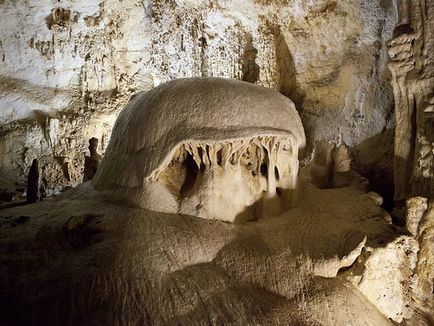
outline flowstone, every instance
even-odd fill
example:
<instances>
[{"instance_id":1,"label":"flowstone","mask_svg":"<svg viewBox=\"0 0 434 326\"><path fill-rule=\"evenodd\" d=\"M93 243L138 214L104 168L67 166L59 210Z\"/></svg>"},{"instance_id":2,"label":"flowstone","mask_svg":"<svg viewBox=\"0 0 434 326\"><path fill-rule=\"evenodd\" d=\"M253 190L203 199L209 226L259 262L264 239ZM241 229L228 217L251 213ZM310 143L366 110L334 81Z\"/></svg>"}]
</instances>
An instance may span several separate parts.
<instances>
[{"instance_id":1,"label":"flowstone","mask_svg":"<svg viewBox=\"0 0 434 326\"><path fill-rule=\"evenodd\" d=\"M420 248L418 253L416 266L413 270L413 300L411 304L416 312L412 317L414 323L434 323L434 274L433 270L434 262L434 133L434 1L411 0L403 0L398 5L400 20L395 30L394 37L389 43L389 68L392 74L392 84L394 93L396 122L395 137L395 183L395 200L398 205L406 209L405 222L407 228L417 241Z\"/></svg>"},{"instance_id":2,"label":"flowstone","mask_svg":"<svg viewBox=\"0 0 434 326\"><path fill-rule=\"evenodd\" d=\"M304 130L294 104L287 98L275 91L244 82L219 78L191 78L169 82L146 93L135 96L118 118L113 131L112 139L93 183L96 190L105 192L109 199L131 204L159 212L188 214L210 219L219 219L234 222L252 220L264 215L277 215L293 206L298 174L298 152L305 144Z\"/></svg>"},{"instance_id":3,"label":"flowstone","mask_svg":"<svg viewBox=\"0 0 434 326\"><path fill-rule=\"evenodd\" d=\"M380 208L381 197L360 187L359 176L351 171L349 153L345 147L323 146L312 165L327 167L327 189L321 189L312 178L312 171L305 167L298 173L298 151L305 143L302 124L291 101L271 90L238 81L207 78L173 81L133 98L117 120L108 149L93 180L50 200L0 211L0 282L0 320L6 324L83 325L227 325L389 325L406 320L416 309L411 303L409 278L415 265L414 239L392 225L389 214ZM431 230L430 213L415 219L427 231ZM422 275L430 275L432 261L416 266ZM424 243L431 243L432 233L424 231ZM243 222L261 216L268 217L242 224L221 222ZM428 289L431 284L420 277L420 285ZM292 206L296 189L299 194L297 205Z\"/></svg>"},{"instance_id":4,"label":"flowstone","mask_svg":"<svg viewBox=\"0 0 434 326\"><path fill-rule=\"evenodd\" d=\"M387 318L394 318L401 308L399 299L393 310L382 309L386 314L379 313L376 298L366 298L355 281L353 286L341 271L349 271L367 247L375 251L399 236L386 222L387 215L371 198L355 188L319 189L302 176L299 181L300 200L297 206L280 215L241 225L183 215L161 213L120 205L102 200L101 193L93 190L88 182L49 201L0 211L0 247L0 259L6 263L0 265L0 319L10 324L91 325L127 324L132 325L220 325L224 324L245 325L370 325L374 326L393 325ZM369 278L362 283L363 287L382 294L383 284ZM393 287L378 303L389 303L396 295ZM399 268L390 275L386 278L395 284L400 279ZM377 275L380 265L369 268L370 275ZM399 257L394 266L403 266Z\"/></svg>"},{"instance_id":5,"label":"flowstone","mask_svg":"<svg viewBox=\"0 0 434 326\"><path fill-rule=\"evenodd\" d=\"M94 137L92 137L89 141L89 151L90 155L85 157L84 171L83 182L89 181L93 178L97 171L101 161L101 155L97 153L98 145L98 139Z\"/></svg>"}]
</instances>

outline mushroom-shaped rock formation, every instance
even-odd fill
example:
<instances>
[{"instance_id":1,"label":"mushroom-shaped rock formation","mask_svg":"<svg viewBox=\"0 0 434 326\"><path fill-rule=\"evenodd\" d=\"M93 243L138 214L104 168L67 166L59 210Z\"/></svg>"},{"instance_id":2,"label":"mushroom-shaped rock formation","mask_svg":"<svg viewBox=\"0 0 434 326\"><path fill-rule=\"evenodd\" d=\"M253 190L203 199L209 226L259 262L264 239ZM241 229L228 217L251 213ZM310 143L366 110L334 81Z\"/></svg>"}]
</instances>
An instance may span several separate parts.
<instances>
[{"instance_id":1,"label":"mushroom-shaped rock formation","mask_svg":"<svg viewBox=\"0 0 434 326\"><path fill-rule=\"evenodd\" d=\"M381 198L374 193L366 193L356 180L345 182L349 167L349 155L344 147L319 146L312 171L308 166L299 172L298 189L301 201L291 211L244 225L225 223L219 220L239 221L258 214L275 215L290 205L298 170L297 151L304 143L303 127L292 103L274 91L241 82L211 78L173 81L134 98L118 119L108 151L92 181L96 187L87 182L51 200L0 210L0 270L0 320L7 325L227 325L368 325L383 326L404 322L411 317L411 282L407 282L418 249L414 239L389 224L390 216L380 208ZM324 180L327 190L317 185ZM132 203L140 207L129 207L124 203Z\"/></svg>"},{"instance_id":2,"label":"mushroom-shaped rock formation","mask_svg":"<svg viewBox=\"0 0 434 326\"><path fill-rule=\"evenodd\" d=\"M120 114L114 128L107 152L93 181L94 189L104 191L111 199L159 212L187 214L212 219L219 219L234 222L249 220L262 215L277 215L293 205L298 169L298 151L305 143L303 126L293 103L286 97L272 90L244 82L219 78L189 78L168 82L147 92L135 96Z\"/></svg>"}]
</instances>

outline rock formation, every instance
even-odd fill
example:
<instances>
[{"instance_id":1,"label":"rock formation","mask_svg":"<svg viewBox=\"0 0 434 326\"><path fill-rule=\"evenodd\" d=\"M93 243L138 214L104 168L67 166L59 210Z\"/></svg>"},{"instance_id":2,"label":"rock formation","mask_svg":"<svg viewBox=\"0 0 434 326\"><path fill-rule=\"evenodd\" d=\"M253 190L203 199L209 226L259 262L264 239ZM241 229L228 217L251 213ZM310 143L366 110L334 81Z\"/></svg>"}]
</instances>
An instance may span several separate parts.
<instances>
[{"instance_id":1,"label":"rock formation","mask_svg":"<svg viewBox=\"0 0 434 326\"><path fill-rule=\"evenodd\" d=\"M47 194L55 194L65 187L79 184L83 178L83 157L87 151L87 141L92 137L99 138L100 154L104 154L116 117L133 94L150 89L170 80L186 77L221 77L244 80L274 89L288 96L295 102L303 120L308 141L305 160L317 140L341 141L352 148L357 169L369 173L369 179L384 181L383 172L389 170L389 152L372 151L380 147L386 150L393 139L388 132L393 126L392 105L393 95L390 87L387 66L387 40L391 39L397 16L392 1L370 0L267 1L263 0L228 1L214 0L208 1L186 0L181 1L127 0L120 2L105 0L86 2L29 2L25 0L0 0L0 14L5 27L0 30L0 183L11 192L25 185L27 169L34 157L38 157L47 179ZM67 158L69 174L64 174L62 158Z\"/></svg>"},{"instance_id":2,"label":"rock formation","mask_svg":"<svg viewBox=\"0 0 434 326\"><path fill-rule=\"evenodd\" d=\"M399 201L417 195L428 197L434 197L434 131L434 119L430 112L434 98L434 70L433 65L434 43L433 39L434 29L431 22L427 21L425 17L429 17L434 5L429 4L425 7L416 5L417 0L411 7L406 5L402 7L402 16L407 17L411 14L410 22L404 17L402 24L396 27L396 35L390 42L389 54L391 58L389 66L393 76L392 82L395 96L395 113L397 122L395 140L395 200Z\"/></svg>"},{"instance_id":3,"label":"rock formation","mask_svg":"<svg viewBox=\"0 0 434 326\"><path fill-rule=\"evenodd\" d=\"M431 262L419 259L418 249L431 251L431 207L414 212L414 220L419 226L419 240L392 225L390 215L380 208L381 196L366 192L354 182L341 182L342 174L352 173L347 148L322 143L314 164L330 164L329 189L320 189L312 183L308 167L298 173L297 151L304 143L303 127L291 101L274 91L243 82L212 78L174 80L133 98L120 115L115 125L108 149L94 179L49 201L0 211L0 245L8 250L0 252L0 280L0 319L10 324L147 324L151 325L182 324L223 324L390 325L394 322L429 322L432 314L427 309L426 289L430 289ZM263 208L252 223L232 224L226 222L247 222L248 218L238 219L241 213L260 197ZM291 196L284 196L285 190L294 191L296 187L300 197L296 206L292 206Z\"/></svg>"},{"instance_id":4,"label":"rock formation","mask_svg":"<svg viewBox=\"0 0 434 326\"><path fill-rule=\"evenodd\" d=\"M434 2L430 0L314 0L204 0L42 1L0 0L0 147L0 201L24 198L29 165L28 200L36 203L1 203L0 211L0 323L8 325L170 325L174 324L199 325L434 325ZM39 202L42 183L51 199ZM90 155L84 159L88 140Z\"/></svg>"},{"instance_id":5,"label":"rock formation","mask_svg":"<svg viewBox=\"0 0 434 326\"><path fill-rule=\"evenodd\" d=\"M277 215L290 206L295 192L298 170L298 150L306 143L302 124L294 105L289 99L274 91L248 83L220 78L178 79L160 86L144 94L136 95L120 115L116 123L111 142L93 183L96 189L107 193L112 198L159 212L181 213L209 218L216 218L230 221L250 219L261 214L263 207L269 215L272 209Z\"/></svg>"},{"instance_id":6,"label":"rock formation","mask_svg":"<svg viewBox=\"0 0 434 326\"><path fill-rule=\"evenodd\" d=\"M402 287L400 270L393 270L381 284L374 278L364 278L357 269L348 281L341 272L349 269L365 250L376 252L388 244L386 254L377 254L376 258L396 257L396 263L405 273L405 255L401 255L406 237L393 230L386 221L387 214L361 192L350 187L319 190L302 176L299 181L300 201L296 207L277 217L268 217L242 226L185 215L161 213L120 205L106 201L86 183L52 200L32 205L0 211L0 247L8 249L0 251L0 259L8 262L0 265L0 318L11 324L127 324L148 325L187 324L245 324L278 325L282 323L316 325L391 325L387 318L399 320L407 302ZM378 275L379 265L373 263L369 270L372 276ZM376 289L383 295L366 298L363 293L370 293ZM397 303L379 313L378 307L390 305L392 299ZM356 288L360 279L364 279L362 292ZM19 216L31 216L27 221L19 222Z\"/></svg>"},{"instance_id":7,"label":"rock formation","mask_svg":"<svg viewBox=\"0 0 434 326\"><path fill-rule=\"evenodd\" d=\"M34 159L28 173L27 184L26 199L28 203L34 203L42 199L41 197L40 186L40 172L39 163L38 159Z\"/></svg>"},{"instance_id":8,"label":"rock formation","mask_svg":"<svg viewBox=\"0 0 434 326\"><path fill-rule=\"evenodd\" d=\"M348 148L344 144L337 146L332 143L324 141L319 141L316 145L312 162L310 169L311 179L316 186L322 189L348 186L354 180L354 172L351 168L351 160Z\"/></svg>"},{"instance_id":9,"label":"rock formation","mask_svg":"<svg viewBox=\"0 0 434 326\"><path fill-rule=\"evenodd\" d=\"M101 161L101 155L97 153L98 147L98 139L94 137L92 137L89 141L89 151L90 155L89 156L85 156L84 171L83 182L90 181L95 175L97 171Z\"/></svg>"},{"instance_id":10,"label":"rock formation","mask_svg":"<svg viewBox=\"0 0 434 326\"><path fill-rule=\"evenodd\" d=\"M413 277L413 304L418 312L414 318L420 322L433 321L432 314L434 310L434 223L433 200L434 196L434 117L433 113L434 93L434 25L433 21L434 5L432 1L401 1L400 6L400 21L395 30L394 37L389 44L389 53L391 60L389 67L393 77L392 82L395 99L396 128L395 135L395 199L398 205L407 205L406 226L418 242L420 247Z\"/></svg>"}]
</instances>

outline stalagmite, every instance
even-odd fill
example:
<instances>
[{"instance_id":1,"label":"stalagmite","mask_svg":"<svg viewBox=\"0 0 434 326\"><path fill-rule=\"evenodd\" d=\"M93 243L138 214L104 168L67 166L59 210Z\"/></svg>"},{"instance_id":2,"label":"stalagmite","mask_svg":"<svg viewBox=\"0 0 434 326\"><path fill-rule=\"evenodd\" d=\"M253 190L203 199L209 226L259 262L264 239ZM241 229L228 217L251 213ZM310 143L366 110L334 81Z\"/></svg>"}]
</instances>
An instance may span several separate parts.
<instances>
[{"instance_id":1,"label":"stalagmite","mask_svg":"<svg viewBox=\"0 0 434 326\"><path fill-rule=\"evenodd\" d=\"M89 141L89 150L90 154L89 156L85 156L84 173L83 182L85 182L91 180L94 176L95 175L100 163L101 159L101 155L97 153L98 145L98 139L94 137L92 137Z\"/></svg>"},{"instance_id":2,"label":"stalagmite","mask_svg":"<svg viewBox=\"0 0 434 326\"><path fill-rule=\"evenodd\" d=\"M34 203L40 200L41 200L40 185L40 176L39 163L38 159L33 159L32 164L28 173L27 186L26 198L28 203Z\"/></svg>"},{"instance_id":3,"label":"stalagmite","mask_svg":"<svg viewBox=\"0 0 434 326\"><path fill-rule=\"evenodd\" d=\"M311 180L316 186L322 189L329 188L335 188L347 186L354 181L354 171L351 170L351 159L349 149L343 144L337 146L331 142L319 141L316 145L310 170Z\"/></svg>"}]
</instances>

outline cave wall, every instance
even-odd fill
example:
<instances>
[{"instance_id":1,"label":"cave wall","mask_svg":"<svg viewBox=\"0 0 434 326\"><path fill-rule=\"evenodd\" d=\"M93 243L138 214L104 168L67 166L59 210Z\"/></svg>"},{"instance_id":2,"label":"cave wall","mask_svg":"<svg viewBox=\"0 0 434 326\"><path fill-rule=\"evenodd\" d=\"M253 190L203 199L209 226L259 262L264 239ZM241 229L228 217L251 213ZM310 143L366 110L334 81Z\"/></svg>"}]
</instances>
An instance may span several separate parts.
<instances>
[{"instance_id":1,"label":"cave wall","mask_svg":"<svg viewBox=\"0 0 434 326\"><path fill-rule=\"evenodd\" d=\"M170 79L194 76L210 76L234 78L273 88L288 96L295 102L304 123L308 140L305 159L309 161L312 144L319 139L342 141L352 146L358 168L373 179L384 178L384 170L390 174L393 134L393 98L387 66L387 45L397 21L396 4L391 0L352 0L346 1L314 0L140 0L82 0L78 1L2 0L0 6L3 27L0 31L0 188L18 188L24 184L27 171L33 158L40 158L43 178L48 190L55 191L81 182L83 165L89 138L96 137L100 140L100 153L104 152L117 114L133 94L150 89Z\"/></svg>"},{"instance_id":2,"label":"cave wall","mask_svg":"<svg viewBox=\"0 0 434 326\"><path fill-rule=\"evenodd\" d=\"M413 196L434 197L434 191L434 64L434 24L432 19L434 11L434 3L430 1L406 1L407 5L400 9L400 21L395 31L395 37L390 41L389 48L390 62L389 67L392 73L392 82L395 99L396 122L395 145L395 200L401 201Z\"/></svg>"},{"instance_id":3,"label":"cave wall","mask_svg":"<svg viewBox=\"0 0 434 326\"><path fill-rule=\"evenodd\" d=\"M395 198L397 206L401 205L406 207L405 221L407 230L411 233L418 242L417 259L412 275L412 301L409 306L414 306L417 313L414 318L417 325L433 324L432 312L434 311L434 160L434 20L434 2L423 0L404 0L398 5L399 21L395 30L393 39L389 43L389 51L390 59L389 68L392 73L392 83L394 92L396 117L394 161L395 173Z\"/></svg>"}]
</instances>

